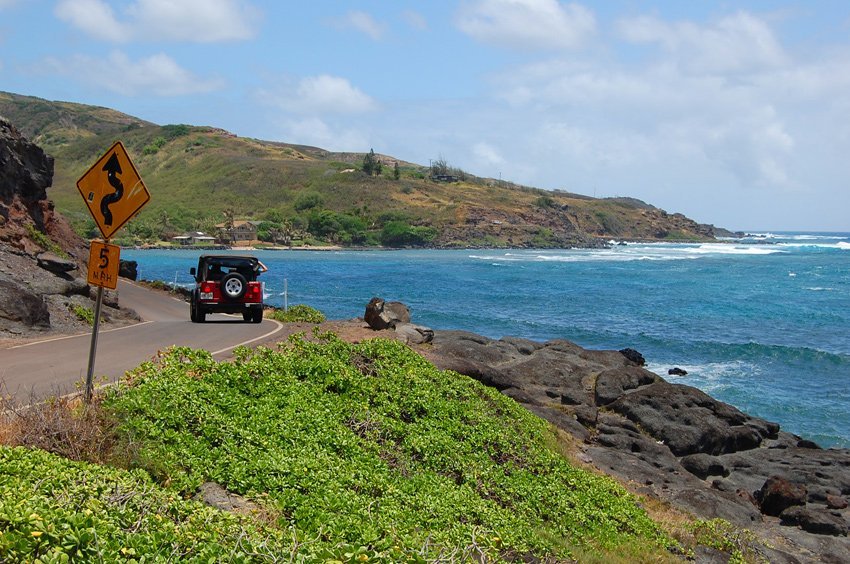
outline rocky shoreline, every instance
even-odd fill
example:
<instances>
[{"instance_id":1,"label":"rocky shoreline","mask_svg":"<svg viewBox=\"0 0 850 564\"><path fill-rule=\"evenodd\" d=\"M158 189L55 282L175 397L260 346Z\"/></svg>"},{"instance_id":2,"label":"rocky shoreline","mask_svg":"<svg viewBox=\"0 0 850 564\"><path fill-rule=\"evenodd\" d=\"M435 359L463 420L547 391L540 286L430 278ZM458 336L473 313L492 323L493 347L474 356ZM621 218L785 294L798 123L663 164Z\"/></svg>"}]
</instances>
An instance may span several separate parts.
<instances>
[{"instance_id":1,"label":"rocky shoreline","mask_svg":"<svg viewBox=\"0 0 850 564\"><path fill-rule=\"evenodd\" d=\"M690 386L669 382L644 368L645 358L633 348L616 351L589 350L562 339L542 343L514 337L492 339L464 331L431 330L411 323L409 310L404 304L373 297L364 312L364 327L386 332L416 348L438 368L458 372L498 390L559 429L573 446L573 458L618 479L636 492L657 499L703 519L720 518L754 533L761 541L752 548L769 562L850 562L850 508L850 449L821 449L817 444L781 430L779 424L749 415ZM705 555L700 561L715 561Z\"/></svg>"},{"instance_id":2,"label":"rocky shoreline","mask_svg":"<svg viewBox=\"0 0 850 564\"><path fill-rule=\"evenodd\" d=\"M705 519L722 518L739 527L749 529L765 541L758 549L769 562L850 562L850 509L850 449L821 449L817 444L781 430L778 424L750 416L689 386L671 383L642 367L642 359L632 351L593 351L561 339L544 343L509 337L496 340L461 331L433 331L433 340L422 353L440 368L456 371L497 389L569 435L575 443L578 459L629 484L633 489Z\"/></svg>"}]
</instances>

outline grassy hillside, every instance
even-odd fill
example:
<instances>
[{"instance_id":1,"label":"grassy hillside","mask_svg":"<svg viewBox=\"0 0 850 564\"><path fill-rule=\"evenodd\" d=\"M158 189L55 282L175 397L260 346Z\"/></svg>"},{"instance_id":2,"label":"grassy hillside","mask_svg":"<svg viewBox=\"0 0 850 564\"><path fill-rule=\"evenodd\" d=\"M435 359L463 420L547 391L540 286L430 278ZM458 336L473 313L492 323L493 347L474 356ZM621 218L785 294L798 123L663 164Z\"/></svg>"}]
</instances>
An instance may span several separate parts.
<instances>
[{"instance_id":1,"label":"grassy hillside","mask_svg":"<svg viewBox=\"0 0 850 564\"><path fill-rule=\"evenodd\" d=\"M210 232L226 218L264 220L325 242L354 245L392 243L446 246L515 246L558 247L594 245L597 238L702 240L713 237L713 229L630 198L598 199L562 192L550 192L460 173L460 182L436 182L428 178L429 168L398 161L398 179L394 173L395 158L377 155L384 164L381 175L371 176L359 171L365 153L333 153L317 148L240 138L216 128L179 125L158 126L106 109L0 93L0 115L5 115L56 159L54 185L49 194L59 208L82 232L93 227L74 183L117 138L123 141L151 193L152 201L120 235L146 241L192 229Z\"/></svg>"},{"instance_id":2,"label":"grassy hillside","mask_svg":"<svg viewBox=\"0 0 850 564\"><path fill-rule=\"evenodd\" d=\"M76 462L38 450L0 446L0 559L24 560L48 555L60 562L62 552L79 560L114 560L144 555L161 559L263 561L278 559L401 562L534 559L615 562L672 560L668 547L677 546L646 514L635 498L610 479L574 467L555 450L558 443L545 424L503 395L468 378L438 370L398 341L372 340L354 346L327 335L317 342L294 339L280 351L240 349L234 362L216 363L208 352L177 348L129 373L126 382L100 403L96 416L79 408L66 417L81 419L83 432L59 433L58 417L30 417L51 428L52 433L30 433L41 446L53 440L57 450L111 462L127 469ZM191 501L202 483L211 481L247 498L251 508L235 516Z\"/></svg>"}]
</instances>

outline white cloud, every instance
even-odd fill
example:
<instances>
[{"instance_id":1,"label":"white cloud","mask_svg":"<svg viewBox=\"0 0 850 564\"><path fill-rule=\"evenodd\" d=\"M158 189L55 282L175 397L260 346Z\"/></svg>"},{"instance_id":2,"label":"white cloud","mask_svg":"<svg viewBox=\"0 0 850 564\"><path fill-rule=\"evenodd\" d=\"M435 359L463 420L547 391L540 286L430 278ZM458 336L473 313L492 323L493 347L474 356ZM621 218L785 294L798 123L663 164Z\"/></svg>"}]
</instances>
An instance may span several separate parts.
<instances>
[{"instance_id":1,"label":"white cloud","mask_svg":"<svg viewBox=\"0 0 850 564\"><path fill-rule=\"evenodd\" d=\"M421 31L428 29L428 23L425 17L421 14L412 10L407 10L402 13L402 19L412 28Z\"/></svg>"},{"instance_id":2,"label":"white cloud","mask_svg":"<svg viewBox=\"0 0 850 564\"><path fill-rule=\"evenodd\" d=\"M354 29L368 36L375 41L380 40L384 32L384 26L375 20L370 14L360 11L350 11L338 22L341 27Z\"/></svg>"},{"instance_id":3,"label":"white cloud","mask_svg":"<svg viewBox=\"0 0 850 564\"><path fill-rule=\"evenodd\" d=\"M113 52L105 59L83 56L76 56L67 60L51 59L47 61L47 69L57 74L72 77L85 84L127 96L177 96L208 92L220 89L224 86L223 81L216 79L203 79L182 68L171 58L163 53L133 61L122 52Z\"/></svg>"},{"instance_id":4,"label":"white cloud","mask_svg":"<svg viewBox=\"0 0 850 564\"><path fill-rule=\"evenodd\" d=\"M659 44L684 69L694 72L717 72L724 73L756 70L781 66L787 61L787 57L773 32L766 22L746 12L739 12L733 15L724 17L709 25L701 26L691 22L668 23L654 17L646 16L620 21L618 26L621 36L626 40L634 43Z\"/></svg>"},{"instance_id":5,"label":"white cloud","mask_svg":"<svg viewBox=\"0 0 850 564\"><path fill-rule=\"evenodd\" d=\"M333 151L343 151L360 150L369 145L368 139L362 134L360 129L354 128L335 128L329 125L324 120L314 117L298 120L289 120L284 122L281 139L297 143L316 146Z\"/></svg>"},{"instance_id":6,"label":"white cloud","mask_svg":"<svg viewBox=\"0 0 850 564\"><path fill-rule=\"evenodd\" d=\"M478 142L472 147L473 155L483 168L497 167L502 165L505 161L497 149L488 143L484 142Z\"/></svg>"},{"instance_id":7,"label":"white cloud","mask_svg":"<svg viewBox=\"0 0 850 564\"><path fill-rule=\"evenodd\" d=\"M835 124L847 123L850 105L844 102L850 89L850 53L803 64L787 54L766 22L742 12L700 26L691 22L670 23L654 18L638 18L618 23L628 49L637 42L661 45L659 53L632 61L586 57L540 61L502 71L492 80L499 99L505 101L530 124L541 124L530 142L556 159L566 159L585 169L625 168L643 165L663 170L664 162L689 163L692 169L723 171L740 187L779 191L796 190L802 183L794 174L803 133L815 127L798 116L831 113Z\"/></svg>"},{"instance_id":8,"label":"white cloud","mask_svg":"<svg viewBox=\"0 0 850 564\"><path fill-rule=\"evenodd\" d=\"M331 113L342 114L356 114L371 111L377 108L377 104L371 97L352 85L347 79L328 75L319 75L303 78L295 84L291 83L282 85L274 91L263 90L260 95L266 102L279 107L289 113L312 116Z\"/></svg>"},{"instance_id":9,"label":"white cloud","mask_svg":"<svg viewBox=\"0 0 850 564\"><path fill-rule=\"evenodd\" d=\"M734 120L719 124L715 127L707 126L703 129L706 138L701 144L706 156L731 171L748 186L770 189L791 189L795 187L789 177L785 163L790 156L795 144L793 139L778 120L775 111L772 107L765 107Z\"/></svg>"},{"instance_id":10,"label":"white cloud","mask_svg":"<svg viewBox=\"0 0 850 564\"><path fill-rule=\"evenodd\" d=\"M258 10L241 0L182 0L178 2L171 0L137 0L126 7L122 18L117 18L111 7L102 0L60 0L55 9L56 16L95 38L116 43L138 41L170 40L203 43L249 39L257 33L255 27L260 18Z\"/></svg>"},{"instance_id":11,"label":"white cloud","mask_svg":"<svg viewBox=\"0 0 850 564\"><path fill-rule=\"evenodd\" d=\"M526 49L552 49L573 48L582 44L587 38L595 33L596 25L595 17L591 11L577 3L565 5L555 0L477 0L463 5L457 14L456 25L463 32L480 41L506 47Z\"/></svg>"},{"instance_id":12,"label":"white cloud","mask_svg":"<svg viewBox=\"0 0 850 564\"><path fill-rule=\"evenodd\" d=\"M131 37L131 30L117 20L110 5L101 0L62 0L57 4L54 12L56 16L97 39L116 43L128 41Z\"/></svg>"}]
</instances>

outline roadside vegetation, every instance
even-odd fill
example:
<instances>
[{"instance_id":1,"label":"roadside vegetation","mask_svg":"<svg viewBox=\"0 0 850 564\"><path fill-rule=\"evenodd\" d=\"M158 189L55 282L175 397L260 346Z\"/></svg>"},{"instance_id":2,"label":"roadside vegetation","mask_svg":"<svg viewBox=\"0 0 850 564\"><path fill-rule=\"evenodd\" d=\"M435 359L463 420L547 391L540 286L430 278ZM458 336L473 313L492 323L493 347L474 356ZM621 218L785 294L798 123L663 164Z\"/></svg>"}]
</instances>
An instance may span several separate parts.
<instances>
[{"instance_id":1,"label":"roadside vegetation","mask_svg":"<svg viewBox=\"0 0 850 564\"><path fill-rule=\"evenodd\" d=\"M440 371L402 343L378 339L350 345L327 333L295 337L275 350L239 348L233 362L215 362L208 352L175 347L131 372L120 386L103 391L89 408L64 398L18 414L0 436L7 445L0 449L0 560L95 561L147 560L413 562L447 561L578 560L585 562L670 561L680 546L647 515L636 498L610 479L577 468L556 452L557 441L546 424L501 394L456 373ZM250 500L250 509L235 514L214 509L195 500L201 484L211 481Z\"/></svg>"},{"instance_id":2,"label":"roadside vegetation","mask_svg":"<svg viewBox=\"0 0 850 564\"><path fill-rule=\"evenodd\" d=\"M318 324L325 321L325 315L320 311L307 305L301 304L289 306L286 310L274 308L267 316L278 321L287 323L302 322Z\"/></svg>"}]
</instances>

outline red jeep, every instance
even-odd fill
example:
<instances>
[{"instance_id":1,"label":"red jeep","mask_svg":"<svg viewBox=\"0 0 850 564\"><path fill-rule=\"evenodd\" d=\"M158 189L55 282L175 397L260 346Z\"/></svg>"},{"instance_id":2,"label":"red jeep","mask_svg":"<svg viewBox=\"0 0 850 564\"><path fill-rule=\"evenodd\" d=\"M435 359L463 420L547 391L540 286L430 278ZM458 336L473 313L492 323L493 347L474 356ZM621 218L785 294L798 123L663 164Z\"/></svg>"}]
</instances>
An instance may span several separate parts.
<instances>
[{"instance_id":1,"label":"red jeep","mask_svg":"<svg viewBox=\"0 0 850 564\"><path fill-rule=\"evenodd\" d=\"M205 322L207 313L241 313L245 322L262 323L263 315L263 290L262 283L257 281L257 276L267 269L256 257L228 255L201 255L199 260L197 269L193 267L189 272L195 278L196 284L192 292L190 303L190 318L192 322L199 323Z\"/></svg>"}]
</instances>

